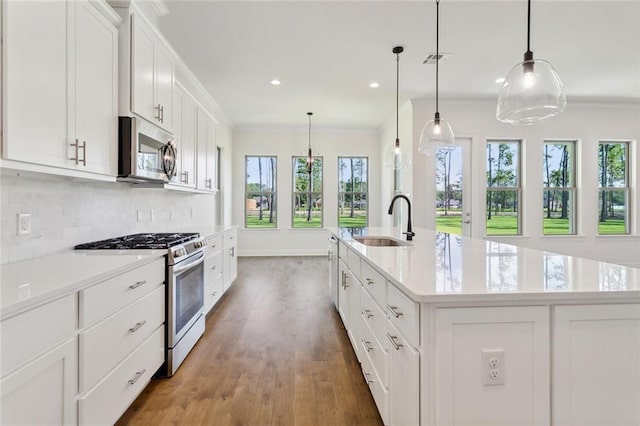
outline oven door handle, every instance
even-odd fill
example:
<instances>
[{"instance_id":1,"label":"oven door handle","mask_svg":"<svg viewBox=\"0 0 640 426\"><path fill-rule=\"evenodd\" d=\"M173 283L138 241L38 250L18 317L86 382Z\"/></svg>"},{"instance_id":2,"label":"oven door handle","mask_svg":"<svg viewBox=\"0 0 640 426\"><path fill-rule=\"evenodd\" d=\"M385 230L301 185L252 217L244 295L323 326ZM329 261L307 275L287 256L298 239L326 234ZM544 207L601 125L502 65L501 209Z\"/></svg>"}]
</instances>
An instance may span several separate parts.
<instances>
[{"instance_id":1,"label":"oven door handle","mask_svg":"<svg viewBox=\"0 0 640 426\"><path fill-rule=\"evenodd\" d=\"M175 265L174 265L173 269L173 273L176 274L180 273L188 269L198 265L204 262L205 258L204 253L200 253L196 260L190 262L185 264L179 263L181 264Z\"/></svg>"}]
</instances>

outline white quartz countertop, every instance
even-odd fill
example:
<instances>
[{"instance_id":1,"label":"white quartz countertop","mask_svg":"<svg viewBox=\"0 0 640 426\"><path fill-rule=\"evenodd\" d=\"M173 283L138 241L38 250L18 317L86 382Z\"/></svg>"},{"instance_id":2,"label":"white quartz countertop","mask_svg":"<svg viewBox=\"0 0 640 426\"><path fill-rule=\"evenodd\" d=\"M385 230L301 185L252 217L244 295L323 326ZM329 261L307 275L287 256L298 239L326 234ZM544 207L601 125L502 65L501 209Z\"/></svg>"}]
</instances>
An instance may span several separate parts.
<instances>
[{"instance_id":1,"label":"white quartz countertop","mask_svg":"<svg viewBox=\"0 0 640 426\"><path fill-rule=\"evenodd\" d=\"M84 250L70 250L59 254L47 256L11 263L0 265L0 319L6 318L47 301L89 286L158 259L166 254L167 250L102 250L98 251Z\"/></svg>"},{"instance_id":2,"label":"white quartz countertop","mask_svg":"<svg viewBox=\"0 0 640 426\"><path fill-rule=\"evenodd\" d=\"M415 228L416 235L409 245L397 247L378 247L365 245L353 239L354 236L387 236L404 240L398 228L366 228L352 231L345 228L329 228L327 229L382 273L404 293L417 302L450 302L550 300L586 300L623 299L636 303L640 301L640 269L526 248L488 240L464 237Z\"/></svg>"}]
</instances>

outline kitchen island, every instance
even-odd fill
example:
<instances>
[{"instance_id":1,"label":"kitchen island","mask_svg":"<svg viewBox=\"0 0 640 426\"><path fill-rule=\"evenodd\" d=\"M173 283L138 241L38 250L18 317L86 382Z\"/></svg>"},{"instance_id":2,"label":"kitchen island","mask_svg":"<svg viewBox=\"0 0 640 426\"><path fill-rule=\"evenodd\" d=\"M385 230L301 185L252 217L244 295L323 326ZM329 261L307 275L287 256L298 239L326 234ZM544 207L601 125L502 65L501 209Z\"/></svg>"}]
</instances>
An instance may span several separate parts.
<instances>
[{"instance_id":1,"label":"kitchen island","mask_svg":"<svg viewBox=\"0 0 640 426\"><path fill-rule=\"evenodd\" d=\"M464 237L418 229L413 241L397 246L370 246L357 240L360 236L401 238L400 230L393 228L369 228L362 230L328 228L338 240L338 310L385 424L460 425L640 425L640 269L524 248L498 242Z\"/></svg>"}]
</instances>

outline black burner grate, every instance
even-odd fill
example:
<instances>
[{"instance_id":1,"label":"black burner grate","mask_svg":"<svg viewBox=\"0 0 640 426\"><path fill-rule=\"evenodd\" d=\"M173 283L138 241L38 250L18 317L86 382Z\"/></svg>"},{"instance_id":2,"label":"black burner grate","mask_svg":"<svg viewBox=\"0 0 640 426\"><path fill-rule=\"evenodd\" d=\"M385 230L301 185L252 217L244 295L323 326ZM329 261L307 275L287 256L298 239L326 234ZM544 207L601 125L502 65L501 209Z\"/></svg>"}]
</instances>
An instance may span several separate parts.
<instances>
[{"instance_id":1,"label":"black burner grate","mask_svg":"<svg viewBox=\"0 0 640 426\"><path fill-rule=\"evenodd\" d=\"M74 249L87 249L91 250L106 249L115 249L119 250L132 249L166 249L173 246L184 243L200 236L199 233L141 233L93 242L76 245Z\"/></svg>"}]
</instances>

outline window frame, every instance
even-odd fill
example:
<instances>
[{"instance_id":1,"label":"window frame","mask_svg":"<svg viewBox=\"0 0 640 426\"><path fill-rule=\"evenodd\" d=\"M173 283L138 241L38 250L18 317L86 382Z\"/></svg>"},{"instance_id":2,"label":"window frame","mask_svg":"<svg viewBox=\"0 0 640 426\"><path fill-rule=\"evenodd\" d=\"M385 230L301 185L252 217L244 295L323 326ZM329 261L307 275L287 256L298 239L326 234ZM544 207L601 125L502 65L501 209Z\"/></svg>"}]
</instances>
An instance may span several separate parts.
<instances>
[{"instance_id":1,"label":"window frame","mask_svg":"<svg viewBox=\"0 0 640 426\"><path fill-rule=\"evenodd\" d=\"M322 202L320 210L320 226L307 227L295 226L295 202L296 196L301 195L313 198L318 195L321 201L324 197L324 156L312 156L314 163L314 168L319 159L321 163L320 170L321 191L296 191L295 185L297 160L302 159L306 161L308 157L306 156L296 155L298 156L292 156L292 177L291 182L292 186L291 211L291 229L300 230L305 230L324 229L324 202Z\"/></svg>"},{"instance_id":2,"label":"window frame","mask_svg":"<svg viewBox=\"0 0 640 426\"><path fill-rule=\"evenodd\" d=\"M345 195L364 195L367 204L364 228L369 226L369 163L369 156L358 156L348 155L346 156L338 156L337 163L337 184L338 188L337 195L337 224L340 228L340 206L341 196ZM340 162L344 159L355 159L366 160L366 183L366 191L341 191L340 168ZM361 183L361 189L362 187L362 181Z\"/></svg>"},{"instance_id":3,"label":"window frame","mask_svg":"<svg viewBox=\"0 0 640 426\"><path fill-rule=\"evenodd\" d=\"M523 209L522 184L522 180L521 176L522 170L522 153L523 139L507 138L492 138L485 141L485 151L490 144L508 144L517 146L517 163L515 167L516 177L516 186L488 186L488 178L487 178L489 159L485 154L485 200L484 204L485 208L485 225L484 230L485 236L498 237L505 237L522 236L522 213ZM515 192L517 199L518 208L516 217L517 223L516 234L491 234L487 233L488 224L487 211L487 194L490 192Z\"/></svg>"},{"instance_id":4,"label":"window frame","mask_svg":"<svg viewBox=\"0 0 640 426\"><path fill-rule=\"evenodd\" d=\"M631 140L602 139L598 140L597 157L597 169L598 193L597 202L598 202L597 211L598 222L597 235L602 236L630 235L631 231L630 227L631 211L631 201L630 168ZM600 151L602 145L625 145L624 172L624 186L620 187L605 187L601 186ZM625 204L625 216L624 214L625 230L623 233L600 233L601 193L620 191L624 192Z\"/></svg>"},{"instance_id":5,"label":"window frame","mask_svg":"<svg viewBox=\"0 0 640 426\"><path fill-rule=\"evenodd\" d=\"M576 180L578 175L577 172L577 146L579 141L576 139L544 139L542 147L543 163L543 168L545 163L545 146L550 145L566 145L571 147L569 159L570 167L570 174L569 181L573 184L570 186L545 186L544 181L545 177L543 175L543 211L545 207L544 200L545 194L549 192L570 192L569 229L569 233L565 234L557 234L545 233L544 226L544 215L542 222L542 236L575 236L578 232L578 225L577 221L578 215L577 209L578 203L577 197L578 193Z\"/></svg>"},{"instance_id":6,"label":"window frame","mask_svg":"<svg viewBox=\"0 0 640 426\"><path fill-rule=\"evenodd\" d=\"M278 214L277 210L278 204L277 198L278 190L277 186L278 170L278 155L245 155L245 176L244 195L245 199L244 206L244 229L253 230L273 230L278 229ZM273 181L274 191L253 191L249 192L247 189L248 183L248 175L247 164L249 158L267 158L267 159L271 158L275 159L275 164ZM248 216L247 211L247 201L249 198L249 194L262 196L267 195L267 196L272 194L272 197L275 201L276 208L274 212L274 226L263 227L253 226L247 226L247 220Z\"/></svg>"}]
</instances>

